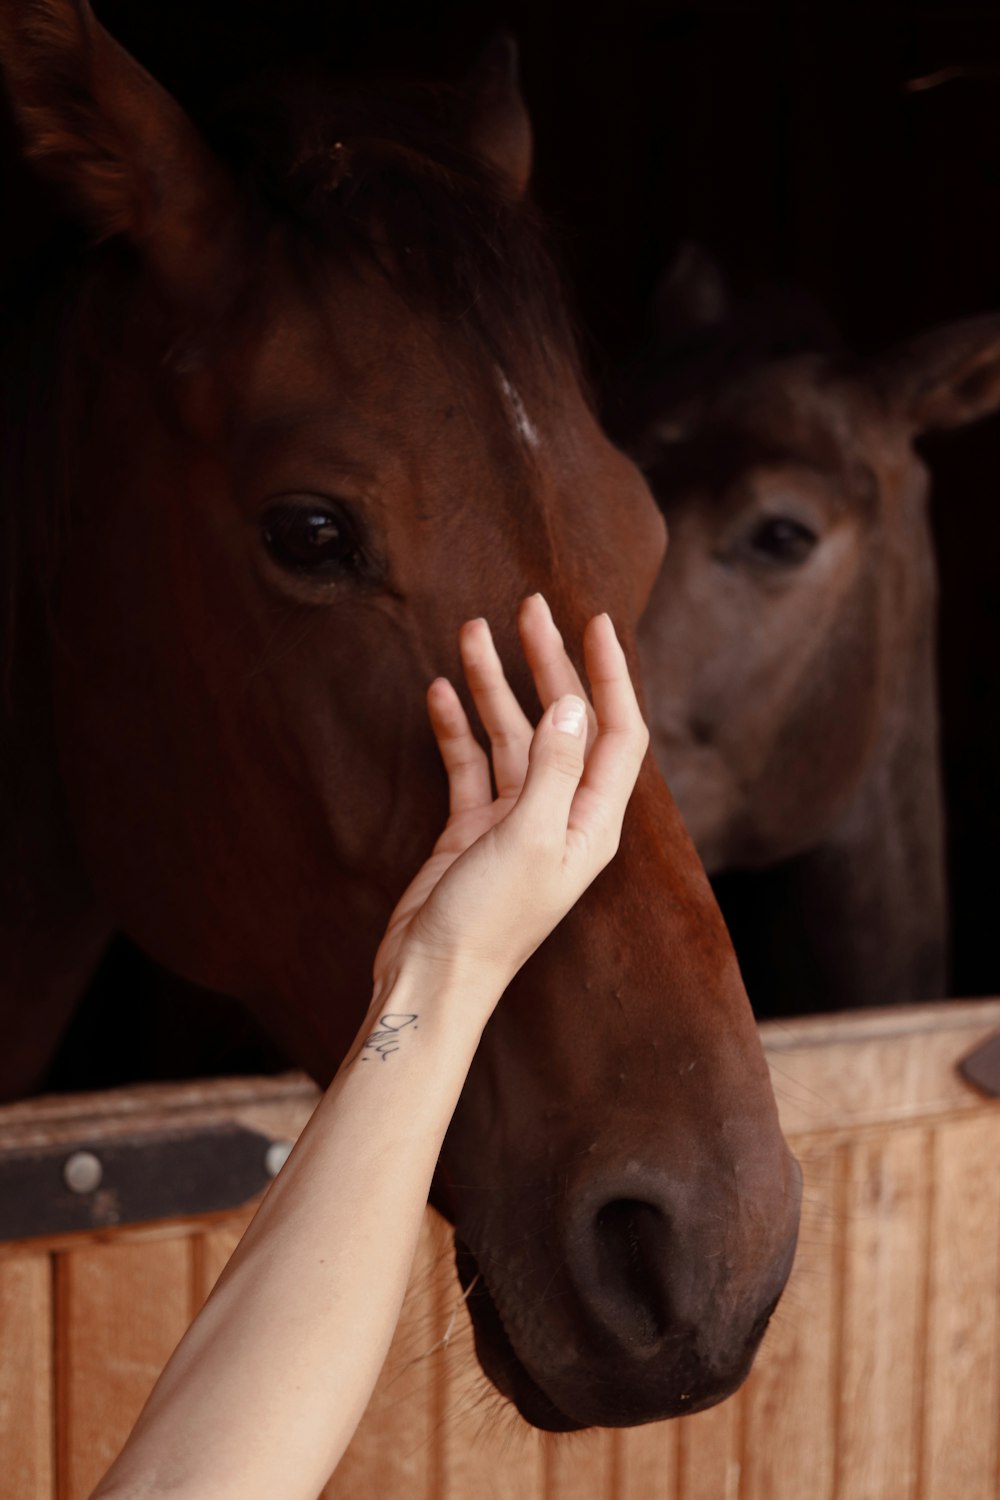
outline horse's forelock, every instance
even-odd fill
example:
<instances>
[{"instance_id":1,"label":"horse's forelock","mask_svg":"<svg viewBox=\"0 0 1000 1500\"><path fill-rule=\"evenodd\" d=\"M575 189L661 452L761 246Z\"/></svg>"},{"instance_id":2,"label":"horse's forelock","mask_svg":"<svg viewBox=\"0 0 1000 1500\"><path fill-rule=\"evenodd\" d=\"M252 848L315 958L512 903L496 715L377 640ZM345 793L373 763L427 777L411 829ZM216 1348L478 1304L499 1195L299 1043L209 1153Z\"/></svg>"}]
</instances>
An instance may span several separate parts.
<instances>
[{"instance_id":1,"label":"horse's forelock","mask_svg":"<svg viewBox=\"0 0 1000 1500\"><path fill-rule=\"evenodd\" d=\"M399 99L342 94L298 81L265 98L263 109L238 105L223 110L210 131L217 150L234 165L266 211L288 222L301 243L304 261L359 261L376 269L399 294L467 338L481 353L481 367L488 380L497 364L523 387L567 364L580 376L572 323L537 214L497 171L468 152L449 129L449 95L428 90Z\"/></svg>"}]
</instances>

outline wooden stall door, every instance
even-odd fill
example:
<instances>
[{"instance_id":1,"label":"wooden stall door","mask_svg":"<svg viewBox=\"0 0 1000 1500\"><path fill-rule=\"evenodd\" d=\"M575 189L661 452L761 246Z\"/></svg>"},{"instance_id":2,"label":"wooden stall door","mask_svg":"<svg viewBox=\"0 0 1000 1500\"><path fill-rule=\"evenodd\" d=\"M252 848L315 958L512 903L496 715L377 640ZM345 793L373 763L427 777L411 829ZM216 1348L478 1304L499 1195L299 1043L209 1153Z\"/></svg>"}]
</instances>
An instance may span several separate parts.
<instances>
[{"instance_id":1,"label":"wooden stall door","mask_svg":"<svg viewBox=\"0 0 1000 1500\"><path fill-rule=\"evenodd\" d=\"M403 1319L372 1405L324 1500L891 1500L1000 1500L1000 1105L981 1098L955 1073L955 1061L1000 1025L1000 1003L990 1000L762 1027L784 1125L806 1174L803 1228L795 1270L751 1378L736 1398L700 1416L632 1431L549 1438L525 1427L478 1373L445 1226L429 1211ZM0 1447L4 1493L21 1500L82 1500L121 1441L170 1348L218 1274L246 1222L246 1214L2 1248L0 1260ZM276 1136L301 1128L311 1099L303 1085L271 1082L229 1091L224 1108Z\"/></svg>"}]
</instances>

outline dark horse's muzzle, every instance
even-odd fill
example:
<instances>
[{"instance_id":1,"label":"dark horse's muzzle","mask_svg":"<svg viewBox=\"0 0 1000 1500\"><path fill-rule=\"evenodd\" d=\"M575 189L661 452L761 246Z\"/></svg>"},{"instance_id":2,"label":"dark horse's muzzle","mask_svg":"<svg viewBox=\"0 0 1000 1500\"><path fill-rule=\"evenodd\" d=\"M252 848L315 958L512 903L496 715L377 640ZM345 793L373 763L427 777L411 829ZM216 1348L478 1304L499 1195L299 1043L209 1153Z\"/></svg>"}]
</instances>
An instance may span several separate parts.
<instances>
[{"instance_id":1,"label":"dark horse's muzzle","mask_svg":"<svg viewBox=\"0 0 1000 1500\"><path fill-rule=\"evenodd\" d=\"M699 1411L730 1396L745 1379L790 1272L795 1250L801 1190L801 1172L788 1151L780 1171L782 1188L766 1223L755 1210L753 1182L712 1191L629 1161L619 1169L580 1170L536 1186L513 1210L456 1235L458 1272L468 1296L478 1355L486 1373L531 1424L547 1430L568 1431L590 1426L630 1426Z\"/></svg>"}]
</instances>

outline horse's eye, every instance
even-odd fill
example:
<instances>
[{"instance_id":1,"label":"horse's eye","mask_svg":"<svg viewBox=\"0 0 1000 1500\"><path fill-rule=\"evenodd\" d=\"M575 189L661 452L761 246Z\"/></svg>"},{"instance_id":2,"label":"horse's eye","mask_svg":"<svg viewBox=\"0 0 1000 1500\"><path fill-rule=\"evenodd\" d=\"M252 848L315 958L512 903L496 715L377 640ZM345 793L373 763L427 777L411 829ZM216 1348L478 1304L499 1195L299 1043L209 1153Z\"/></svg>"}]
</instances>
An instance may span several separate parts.
<instances>
[{"instance_id":1,"label":"horse's eye","mask_svg":"<svg viewBox=\"0 0 1000 1500\"><path fill-rule=\"evenodd\" d=\"M355 525L344 508L330 504L304 499L300 502L282 502L271 506L262 518L261 533L264 544L274 561L287 571L331 576L359 568L363 561L362 549Z\"/></svg>"},{"instance_id":2,"label":"horse's eye","mask_svg":"<svg viewBox=\"0 0 1000 1500\"><path fill-rule=\"evenodd\" d=\"M755 559L785 566L794 566L804 562L818 543L818 537L808 526L787 516L776 516L760 521L748 539L750 553Z\"/></svg>"}]
</instances>

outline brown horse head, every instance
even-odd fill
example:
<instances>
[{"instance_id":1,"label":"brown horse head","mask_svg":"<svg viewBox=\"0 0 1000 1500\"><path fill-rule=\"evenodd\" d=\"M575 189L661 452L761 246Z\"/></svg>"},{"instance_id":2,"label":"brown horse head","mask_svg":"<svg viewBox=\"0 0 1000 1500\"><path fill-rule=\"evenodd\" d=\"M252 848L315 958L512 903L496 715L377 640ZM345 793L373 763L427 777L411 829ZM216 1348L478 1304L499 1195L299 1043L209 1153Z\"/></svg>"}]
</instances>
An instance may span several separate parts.
<instances>
[{"instance_id":1,"label":"brown horse head","mask_svg":"<svg viewBox=\"0 0 1000 1500\"><path fill-rule=\"evenodd\" d=\"M916 717L924 712L933 686L934 566L927 511L928 475L914 444L924 431L968 423L1000 407L1000 318L992 316L947 326L866 360L849 357L819 312L790 294L731 309L718 270L688 250L660 290L662 328L655 367L646 371L627 413L626 445L639 456L670 527L671 547L641 626L640 643L656 753L708 871L773 864L817 845L849 810L874 762L906 736L908 756L916 754Z\"/></svg>"},{"instance_id":2,"label":"brown horse head","mask_svg":"<svg viewBox=\"0 0 1000 1500\"><path fill-rule=\"evenodd\" d=\"M969 423L1000 405L1000 319L990 317L945 327L866 361L849 356L818 307L784 290L731 307L719 269L689 247L659 289L660 333L652 358L638 369L625 402L624 443L641 457L671 529L672 546L640 629L640 652L650 698L653 746L720 896L755 1006L769 1014L933 998L947 992L947 911L937 717L934 564L927 512L928 474L913 444L923 431Z\"/></svg>"},{"instance_id":3,"label":"brown horse head","mask_svg":"<svg viewBox=\"0 0 1000 1500\"><path fill-rule=\"evenodd\" d=\"M81 863L114 921L174 971L247 1001L321 1083L338 1067L369 1000L371 959L392 904L431 844L445 814L445 788L422 705L426 682L439 671L458 677L456 631L466 617L486 613L513 670L518 601L541 588L573 641L596 609L611 610L629 647L663 550L663 524L636 469L602 435L583 396L553 281L522 197L529 130L501 57L488 68L462 146L435 125L374 101L298 93L290 126L271 99L264 132L234 127L225 153L212 151L176 103L72 0L3 6L4 59L29 153L73 193L97 242L64 295L54 351L61 393L37 413L32 450L59 454L50 474L60 518L47 647L63 780ZM481 1278L471 1302L483 1364L529 1419L549 1428L649 1420L717 1401L743 1378L790 1265L798 1214L798 1175L781 1137L763 1055L720 914L664 783L648 764L631 808L619 858L519 977L487 1032L443 1152L437 1197ZM25 514L43 503L21 487Z\"/></svg>"}]
</instances>

